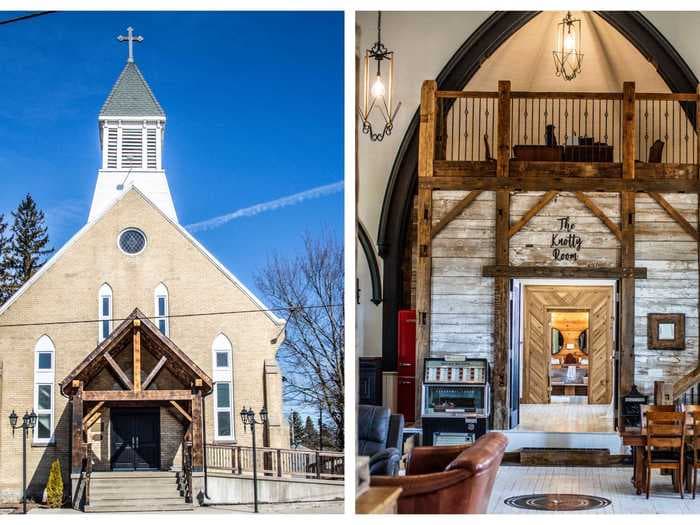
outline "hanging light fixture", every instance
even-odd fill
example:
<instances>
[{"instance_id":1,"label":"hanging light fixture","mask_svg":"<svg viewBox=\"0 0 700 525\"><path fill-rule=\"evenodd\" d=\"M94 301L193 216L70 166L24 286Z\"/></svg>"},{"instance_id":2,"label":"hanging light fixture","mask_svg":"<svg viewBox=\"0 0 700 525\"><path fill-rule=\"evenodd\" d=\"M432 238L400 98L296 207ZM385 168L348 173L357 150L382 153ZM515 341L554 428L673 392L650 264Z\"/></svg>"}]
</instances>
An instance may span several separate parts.
<instances>
[{"instance_id":1,"label":"hanging light fixture","mask_svg":"<svg viewBox=\"0 0 700 525\"><path fill-rule=\"evenodd\" d=\"M562 77L566 80L573 80L581 70L583 57L582 46L581 20L573 18L570 12L568 12L561 22L557 24L557 30L555 40L555 48L553 55L556 69L555 74Z\"/></svg>"},{"instance_id":2,"label":"hanging light fixture","mask_svg":"<svg viewBox=\"0 0 700 525\"><path fill-rule=\"evenodd\" d=\"M378 12L377 21L377 40L370 49L366 50L364 58L364 83L362 93L362 107L359 111L363 133L368 134L372 141L382 141L384 137L391 134L395 117L400 107L400 102L393 108L393 78L394 52L387 50L381 40L381 12ZM378 113L381 117L380 126L383 122L383 128L379 132L372 122L372 117ZM381 69L384 62L384 70Z\"/></svg>"}]
</instances>

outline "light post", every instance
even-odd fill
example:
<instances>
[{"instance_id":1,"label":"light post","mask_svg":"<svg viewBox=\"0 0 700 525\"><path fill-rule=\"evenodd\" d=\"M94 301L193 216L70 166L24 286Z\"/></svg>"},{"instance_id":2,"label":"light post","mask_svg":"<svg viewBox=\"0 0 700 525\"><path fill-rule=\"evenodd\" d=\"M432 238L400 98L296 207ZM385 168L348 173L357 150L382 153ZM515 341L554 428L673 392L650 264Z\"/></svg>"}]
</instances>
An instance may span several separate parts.
<instances>
[{"instance_id":1,"label":"light post","mask_svg":"<svg viewBox=\"0 0 700 525\"><path fill-rule=\"evenodd\" d=\"M30 414L26 412L22 419L22 424L18 426L18 417L14 410L13 410L9 417L10 423L13 430L13 437L15 429L21 428L23 432L23 438L22 442L23 446L23 463L22 486L22 494L23 514L27 514L26 499L26 466L27 462L26 457L26 442L28 431L34 429L37 420L37 416L33 410Z\"/></svg>"},{"instance_id":2,"label":"light post","mask_svg":"<svg viewBox=\"0 0 700 525\"><path fill-rule=\"evenodd\" d=\"M260 421L256 420L254 411L250 408L246 409L244 406L240 413L240 414L244 427L244 432L250 426L252 433L253 465L253 480L254 484L253 488L254 496L254 512L258 513L257 479L257 464L256 441L256 425L263 425L267 424L268 416L266 408L264 407L259 411Z\"/></svg>"}]
</instances>

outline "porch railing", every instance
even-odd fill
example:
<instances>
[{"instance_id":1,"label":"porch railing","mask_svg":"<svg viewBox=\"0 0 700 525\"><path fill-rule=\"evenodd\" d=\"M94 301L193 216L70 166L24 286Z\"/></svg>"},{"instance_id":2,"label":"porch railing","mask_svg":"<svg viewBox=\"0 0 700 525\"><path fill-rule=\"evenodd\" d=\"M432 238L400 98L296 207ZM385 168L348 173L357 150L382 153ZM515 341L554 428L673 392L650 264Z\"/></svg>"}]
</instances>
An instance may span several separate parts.
<instances>
[{"instance_id":1,"label":"porch railing","mask_svg":"<svg viewBox=\"0 0 700 525\"><path fill-rule=\"evenodd\" d=\"M182 446L182 471L181 490L187 503L192 503L192 440L183 439Z\"/></svg>"},{"instance_id":2,"label":"porch railing","mask_svg":"<svg viewBox=\"0 0 700 525\"><path fill-rule=\"evenodd\" d=\"M621 163L624 151L623 122L624 92L546 92L508 91L506 105L510 113L504 125L509 125L510 157L517 156L516 149L535 146L556 145L561 147L560 160L587 162L610 162ZM637 161L674 164L699 164L700 160L698 141L700 93L635 93L633 106L635 127L634 140ZM490 161L496 158L499 122L505 122L499 115L499 91L436 91L436 128L435 160L458 161ZM657 140L664 143L652 152L652 147Z\"/></svg>"},{"instance_id":3,"label":"porch railing","mask_svg":"<svg viewBox=\"0 0 700 525\"><path fill-rule=\"evenodd\" d=\"M263 475L281 478L294 478L340 480L344 480L344 456L342 452L319 451L303 449L282 449L263 447L257 447L257 472ZM211 471L223 471L235 474L249 474L253 472L253 448L248 446L207 444L207 468Z\"/></svg>"}]
</instances>

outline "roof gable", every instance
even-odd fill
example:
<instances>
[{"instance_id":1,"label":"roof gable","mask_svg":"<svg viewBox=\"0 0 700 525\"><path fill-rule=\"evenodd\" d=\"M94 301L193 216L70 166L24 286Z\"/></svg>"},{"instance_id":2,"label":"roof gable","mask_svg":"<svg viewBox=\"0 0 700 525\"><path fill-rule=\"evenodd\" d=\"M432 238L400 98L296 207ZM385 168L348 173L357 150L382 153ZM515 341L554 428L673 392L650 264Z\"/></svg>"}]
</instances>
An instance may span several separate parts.
<instances>
[{"instance_id":1,"label":"roof gable","mask_svg":"<svg viewBox=\"0 0 700 525\"><path fill-rule=\"evenodd\" d=\"M281 327L285 325L285 321L267 308L265 304L219 261L181 225L169 217L135 186L131 186L128 190L124 192L117 198L92 222L87 224L80 230L65 244L18 290L0 307L0 317L36 282L74 245L100 222L118 203L129 195L136 194L143 200L145 204L154 210L191 244L230 281L263 313L277 326Z\"/></svg>"},{"instance_id":2,"label":"roof gable","mask_svg":"<svg viewBox=\"0 0 700 525\"><path fill-rule=\"evenodd\" d=\"M100 117L165 117L165 113L153 94L148 84L136 64L132 62L126 64L100 111Z\"/></svg>"},{"instance_id":3,"label":"roof gable","mask_svg":"<svg viewBox=\"0 0 700 525\"><path fill-rule=\"evenodd\" d=\"M178 377L193 384L195 380L200 379L205 395L213 389L213 380L202 370L171 340L160 332L147 316L138 309L134 309L131 314L118 325L107 338L100 343L95 349L60 382L61 391L69 396L72 381L79 380L87 384L91 380L108 364L109 359L106 355L111 352L118 353L131 343L131 335L137 320L140 332L141 344L158 358L165 357L164 366Z\"/></svg>"}]
</instances>

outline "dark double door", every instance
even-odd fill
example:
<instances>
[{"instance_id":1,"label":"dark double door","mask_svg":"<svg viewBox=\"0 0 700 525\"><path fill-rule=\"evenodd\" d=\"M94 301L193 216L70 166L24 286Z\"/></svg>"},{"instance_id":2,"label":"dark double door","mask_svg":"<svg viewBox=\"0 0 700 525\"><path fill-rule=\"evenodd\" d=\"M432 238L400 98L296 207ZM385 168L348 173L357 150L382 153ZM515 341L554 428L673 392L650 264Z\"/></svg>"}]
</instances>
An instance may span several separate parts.
<instances>
[{"instance_id":1,"label":"dark double door","mask_svg":"<svg viewBox=\"0 0 700 525\"><path fill-rule=\"evenodd\" d=\"M160 419L159 410L112 409L110 417L111 423L111 470L160 470Z\"/></svg>"}]
</instances>

